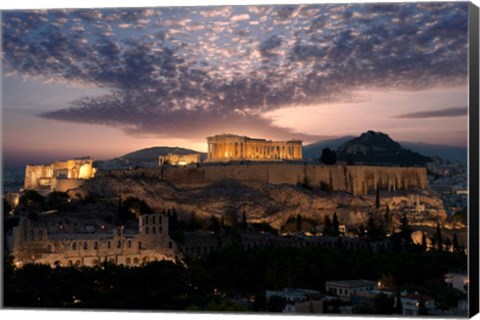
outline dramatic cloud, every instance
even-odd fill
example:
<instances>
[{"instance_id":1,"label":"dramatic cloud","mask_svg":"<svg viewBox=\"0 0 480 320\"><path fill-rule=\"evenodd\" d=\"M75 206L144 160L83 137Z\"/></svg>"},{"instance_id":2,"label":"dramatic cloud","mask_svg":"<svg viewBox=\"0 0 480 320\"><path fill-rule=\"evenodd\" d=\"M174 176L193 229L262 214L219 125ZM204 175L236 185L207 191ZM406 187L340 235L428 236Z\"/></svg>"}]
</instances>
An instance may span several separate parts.
<instances>
[{"instance_id":1,"label":"dramatic cloud","mask_svg":"<svg viewBox=\"0 0 480 320\"><path fill-rule=\"evenodd\" d=\"M465 107L455 107L438 110L435 110L419 112L404 114L396 116L396 118L413 119L428 118L451 117L455 117L464 116L468 115L468 109L465 105Z\"/></svg>"},{"instance_id":2,"label":"dramatic cloud","mask_svg":"<svg viewBox=\"0 0 480 320\"><path fill-rule=\"evenodd\" d=\"M464 85L467 78L467 3L450 3L319 5L280 6L193 7L132 9L13 11L3 12L3 61L8 75L93 86L112 92L106 96L81 99L62 109L44 114L45 118L76 122L104 124L119 127L132 134L184 135L209 133L214 129L233 132L235 128L260 127L273 135L290 134L288 130L272 127L269 121L260 116L266 112L282 108L351 99L351 92L365 88L390 88L414 90L442 85Z\"/></svg>"}]
</instances>

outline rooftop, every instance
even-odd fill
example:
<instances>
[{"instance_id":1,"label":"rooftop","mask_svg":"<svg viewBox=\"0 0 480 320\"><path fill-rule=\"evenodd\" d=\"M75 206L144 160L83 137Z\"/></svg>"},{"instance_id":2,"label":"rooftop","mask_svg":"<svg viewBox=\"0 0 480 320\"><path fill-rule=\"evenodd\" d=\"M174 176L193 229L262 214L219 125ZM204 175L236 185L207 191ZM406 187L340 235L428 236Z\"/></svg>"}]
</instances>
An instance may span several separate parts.
<instances>
[{"instance_id":1,"label":"rooftop","mask_svg":"<svg viewBox=\"0 0 480 320\"><path fill-rule=\"evenodd\" d=\"M348 280L328 281L327 280L326 285L335 286L337 286L349 288L355 288L359 287L374 286L376 282L361 279L359 280Z\"/></svg>"}]
</instances>

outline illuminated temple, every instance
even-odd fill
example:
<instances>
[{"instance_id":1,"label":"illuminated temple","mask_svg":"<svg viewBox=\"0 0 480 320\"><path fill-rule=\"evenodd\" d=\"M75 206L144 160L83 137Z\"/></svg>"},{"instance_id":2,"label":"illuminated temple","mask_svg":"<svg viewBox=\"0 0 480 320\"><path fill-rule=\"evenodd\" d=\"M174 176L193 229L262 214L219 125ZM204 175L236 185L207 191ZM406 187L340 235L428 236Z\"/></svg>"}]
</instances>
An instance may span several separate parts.
<instances>
[{"instance_id":1,"label":"illuminated temple","mask_svg":"<svg viewBox=\"0 0 480 320\"><path fill-rule=\"evenodd\" d=\"M246 136L242 136L230 134L222 134L207 138L208 144L208 162L245 161L271 161L294 160L302 160L302 140L276 141L251 138Z\"/></svg>"}]
</instances>

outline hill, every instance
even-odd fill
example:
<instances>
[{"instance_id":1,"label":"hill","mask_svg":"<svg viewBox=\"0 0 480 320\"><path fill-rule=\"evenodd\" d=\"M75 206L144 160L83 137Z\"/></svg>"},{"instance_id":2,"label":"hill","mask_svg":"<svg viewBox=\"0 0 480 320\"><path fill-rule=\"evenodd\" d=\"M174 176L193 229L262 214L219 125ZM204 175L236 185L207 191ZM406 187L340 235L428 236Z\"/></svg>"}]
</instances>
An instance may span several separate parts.
<instances>
[{"instance_id":1,"label":"hill","mask_svg":"<svg viewBox=\"0 0 480 320\"><path fill-rule=\"evenodd\" d=\"M154 167L158 166L158 160L159 156L169 154L169 153L182 155L194 153L200 153L202 159L206 157L206 154L194 150L176 147L152 147L138 150L113 159L105 161L98 161L97 164L100 167L104 169L123 169L137 167Z\"/></svg>"},{"instance_id":2,"label":"hill","mask_svg":"<svg viewBox=\"0 0 480 320\"><path fill-rule=\"evenodd\" d=\"M404 142L400 142L402 146L420 154L431 157L435 156L445 160L455 162L455 161L459 162L464 165L467 165L468 159L467 148L463 147L456 147L444 145L429 144L421 143Z\"/></svg>"},{"instance_id":3,"label":"hill","mask_svg":"<svg viewBox=\"0 0 480 320\"><path fill-rule=\"evenodd\" d=\"M430 158L404 148L397 142L393 140L386 134L380 132L368 131L359 136L346 142L337 148L337 160L358 163L382 165L415 166L423 166L432 159Z\"/></svg>"}]
</instances>

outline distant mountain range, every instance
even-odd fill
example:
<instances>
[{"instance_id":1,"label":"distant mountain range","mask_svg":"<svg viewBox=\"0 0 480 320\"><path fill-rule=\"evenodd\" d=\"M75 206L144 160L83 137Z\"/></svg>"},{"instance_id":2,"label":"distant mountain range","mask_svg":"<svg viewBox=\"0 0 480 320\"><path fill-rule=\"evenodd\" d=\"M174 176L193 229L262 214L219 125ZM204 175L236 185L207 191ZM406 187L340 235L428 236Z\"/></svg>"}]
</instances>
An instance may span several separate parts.
<instances>
[{"instance_id":1,"label":"distant mountain range","mask_svg":"<svg viewBox=\"0 0 480 320\"><path fill-rule=\"evenodd\" d=\"M390 139L394 143L405 149L410 150L423 156L430 157L435 156L450 161L457 161L465 165L467 164L467 148L455 147L450 146L421 143L403 142L398 143ZM354 136L346 136L333 139L320 141L304 146L303 151L304 158L312 160L319 159L322 153L323 148L329 148L336 151L344 144L354 139ZM355 144L355 142L351 142L349 145ZM381 141L378 142L385 143Z\"/></svg>"},{"instance_id":2,"label":"distant mountain range","mask_svg":"<svg viewBox=\"0 0 480 320\"><path fill-rule=\"evenodd\" d=\"M466 147L455 147L451 146L430 144L421 143L403 142L399 142L402 146L416 152L423 154L423 155L432 157L435 156L453 162L457 161L462 164L467 165L468 161L468 155Z\"/></svg>"}]
</instances>

